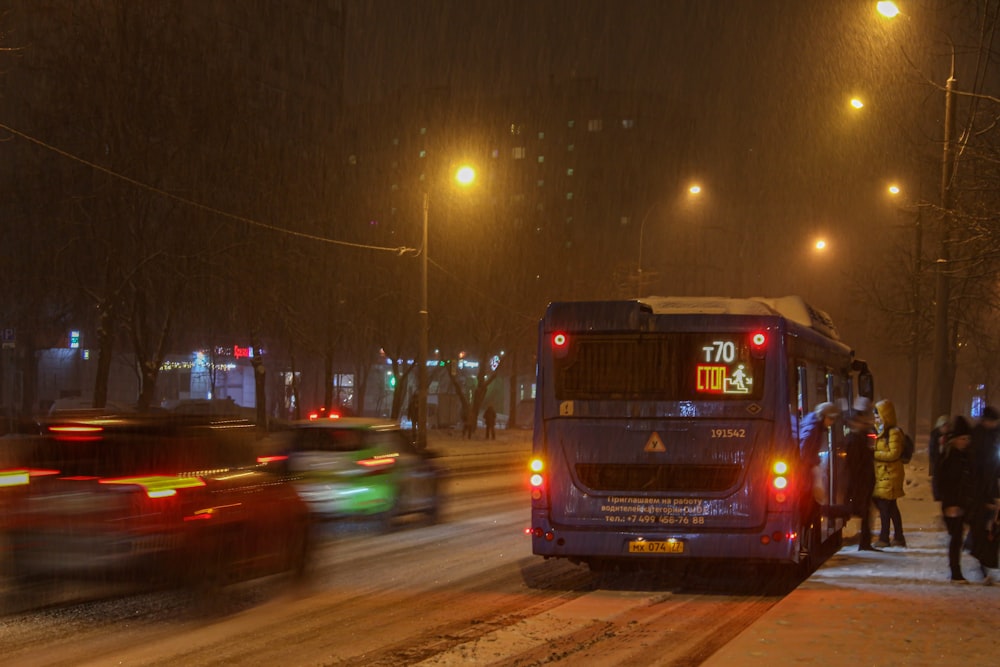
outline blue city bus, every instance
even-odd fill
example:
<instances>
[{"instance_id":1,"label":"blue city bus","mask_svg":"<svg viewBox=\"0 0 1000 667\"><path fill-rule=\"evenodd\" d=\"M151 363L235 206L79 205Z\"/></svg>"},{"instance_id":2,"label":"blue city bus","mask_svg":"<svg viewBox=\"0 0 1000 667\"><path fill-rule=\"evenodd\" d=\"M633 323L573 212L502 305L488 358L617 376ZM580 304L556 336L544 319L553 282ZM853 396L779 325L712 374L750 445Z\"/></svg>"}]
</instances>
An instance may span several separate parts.
<instances>
[{"instance_id":1,"label":"blue city bus","mask_svg":"<svg viewBox=\"0 0 1000 667\"><path fill-rule=\"evenodd\" d=\"M530 467L532 553L549 558L565 558L601 571L611 566L701 562L722 559L809 571L840 546L846 504L845 416L856 395L872 396L873 382L867 367L840 338L829 316L795 296L774 298L653 297L636 300L551 303L540 321L533 448ZM818 403L830 401L843 409L815 466L800 459L799 423Z\"/></svg>"}]
</instances>

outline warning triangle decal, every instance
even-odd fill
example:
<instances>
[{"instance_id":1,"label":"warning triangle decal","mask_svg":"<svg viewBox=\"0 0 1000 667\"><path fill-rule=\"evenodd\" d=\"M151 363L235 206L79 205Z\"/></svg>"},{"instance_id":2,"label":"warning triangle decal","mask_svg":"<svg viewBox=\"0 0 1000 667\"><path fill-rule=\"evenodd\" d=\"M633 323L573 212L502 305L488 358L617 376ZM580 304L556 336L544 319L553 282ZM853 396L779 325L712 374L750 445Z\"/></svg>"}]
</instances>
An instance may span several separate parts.
<instances>
[{"instance_id":1,"label":"warning triangle decal","mask_svg":"<svg viewBox=\"0 0 1000 667\"><path fill-rule=\"evenodd\" d=\"M665 445L657 432L653 432L650 436L645 445L644 450L646 452L666 452Z\"/></svg>"}]
</instances>

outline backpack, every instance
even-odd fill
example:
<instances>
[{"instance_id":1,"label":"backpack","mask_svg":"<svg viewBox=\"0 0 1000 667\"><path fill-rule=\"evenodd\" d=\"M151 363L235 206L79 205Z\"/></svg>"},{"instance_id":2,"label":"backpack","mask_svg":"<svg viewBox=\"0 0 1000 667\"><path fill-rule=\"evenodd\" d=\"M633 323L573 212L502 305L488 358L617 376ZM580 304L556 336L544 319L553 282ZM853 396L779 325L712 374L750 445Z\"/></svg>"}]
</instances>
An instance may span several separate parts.
<instances>
[{"instance_id":1,"label":"backpack","mask_svg":"<svg viewBox=\"0 0 1000 667\"><path fill-rule=\"evenodd\" d=\"M896 427L903 437L903 446L900 459L904 464L910 463L914 454L915 446L912 437L900 428Z\"/></svg>"}]
</instances>

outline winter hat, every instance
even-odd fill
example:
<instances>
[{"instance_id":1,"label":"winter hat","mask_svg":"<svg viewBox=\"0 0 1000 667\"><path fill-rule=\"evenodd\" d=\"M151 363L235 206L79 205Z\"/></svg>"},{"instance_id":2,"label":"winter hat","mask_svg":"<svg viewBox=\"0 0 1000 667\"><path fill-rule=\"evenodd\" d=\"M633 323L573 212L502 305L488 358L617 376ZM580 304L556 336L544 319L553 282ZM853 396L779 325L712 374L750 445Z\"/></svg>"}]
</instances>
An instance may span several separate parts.
<instances>
[{"instance_id":1,"label":"winter hat","mask_svg":"<svg viewBox=\"0 0 1000 667\"><path fill-rule=\"evenodd\" d=\"M948 434L949 440L961 436L967 436L971 435L971 428L968 421L963 416L956 416L952 422L950 430Z\"/></svg>"},{"instance_id":2,"label":"winter hat","mask_svg":"<svg viewBox=\"0 0 1000 667\"><path fill-rule=\"evenodd\" d=\"M822 418L835 418L840 415L840 411L835 404L828 402L824 402L816 405L815 412Z\"/></svg>"},{"instance_id":3,"label":"winter hat","mask_svg":"<svg viewBox=\"0 0 1000 667\"><path fill-rule=\"evenodd\" d=\"M1000 419L1000 414L995 407L991 406L987 406L982 413L981 418L985 420L996 420Z\"/></svg>"}]
</instances>

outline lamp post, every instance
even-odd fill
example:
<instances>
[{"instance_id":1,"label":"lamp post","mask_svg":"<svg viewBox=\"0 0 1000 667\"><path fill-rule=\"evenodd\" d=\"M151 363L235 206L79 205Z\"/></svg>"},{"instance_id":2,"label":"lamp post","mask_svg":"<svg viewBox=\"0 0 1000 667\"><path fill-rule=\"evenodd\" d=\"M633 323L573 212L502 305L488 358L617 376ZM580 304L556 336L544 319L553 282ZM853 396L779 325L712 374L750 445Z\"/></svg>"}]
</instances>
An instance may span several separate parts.
<instances>
[{"instance_id":1,"label":"lamp post","mask_svg":"<svg viewBox=\"0 0 1000 667\"><path fill-rule=\"evenodd\" d=\"M908 384L908 408L907 433L915 433L916 427L917 415L921 328L920 315L920 281L922 266L922 209L918 206L914 227L914 241L911 292L911 317L910 326L911 330L909 379ZM888 191L890 196L895 197L900 195L901 189L894 184L889 186Z\"/></svg>"},{"instance_id":2,"label":"lamp post","mask_svg":"<svg viewBox=\"0 0 1000 667\"><path fill-rule=\"evenodd\" d=\"M944 134L940 191L940 201L942 212L942 231L937 260L935 264L935 299L932 352L932 387L931 402L932 416L950 414L953 385L953 372L949 340L950 318L950 258L953 228L951 214L954 206L951 183L955 164L955 157L952 145L955 127L955 46L946 34L951 48L950 72L944 88L945 103ZM900 11L893 1L884 0L877 3L877 11L890 20L899 15Z\"/></svg>"},{"instance_id":3,"label":"lamp post","mask_svg":"<svg viewBox=\"0 0 1000 667\"><path fill-rule=\"evenodd\" d=\"M420 332L417 363L418 367L418 381L417 446L421 451L426 449L429 424L428 419L428 401L429 387L427 366L429 359L429 316L428 293L428 238L429 216L429 194L425 189L422 200L421 293L420 308L418 312L418 324ZM475 170L469 166L462 166L455 172L455 180L462 185L470 185L475 179Z\"/></svg>"},{"instance_id":4,"label":"lamp post","mask_svg":"<svg viewBox=\"0 0 1000 667\"><path fill-rule=\"evenodd\" d=\"M640 229L637 268L637 298L643 297L642 290L642 265L643 249L644 227L647 220L655 208L659 205L660 201L655 201L649 208L641 220ZM696 196L701 194L702 188L697 184L693 184L688 187L687 191L690 197Z\"/></svg>"},{"instance_id":5,"label":"lamp post","mask_svg":"<svg viewBox=\"0 0 1000 667\"><path fill-rule=\"evenodd\" d=\"M428 281L428 241L429 195L425 190L422 201L422 228L421 273L421 305L418 313L419 317L419 348L417 361L418 367L418 395L417 432L417 447L422 451L426 449L427 443L428 415L428 376L427 369L429 338Z\"/></svg>"}]
</instances>

